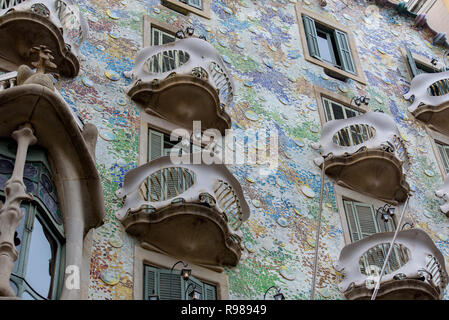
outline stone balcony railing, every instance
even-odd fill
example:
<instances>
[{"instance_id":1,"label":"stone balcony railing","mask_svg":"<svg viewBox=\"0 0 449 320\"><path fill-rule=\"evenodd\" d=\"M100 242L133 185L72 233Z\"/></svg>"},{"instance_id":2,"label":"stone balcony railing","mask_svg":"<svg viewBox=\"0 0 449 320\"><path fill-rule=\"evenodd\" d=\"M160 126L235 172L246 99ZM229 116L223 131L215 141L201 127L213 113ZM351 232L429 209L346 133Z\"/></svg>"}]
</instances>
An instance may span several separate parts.
<instances>
[{"instance_id":1,"label":"stone balcony railing","mask_svg":"<svg viewBox=\"0 0 449 320\"><path fill-rule=\"evenodd\" d=\"M441 299L448 281L448 277L443 256L427 233L420 229L411 229L399 232L380 284L377 299ZM375 284L378 279L394 233L387 232L373 235L345 246L342 250L338 262L333 267L343 275L339 288L349 300L367 299L371 298Z\"/></svg>"},{"instance_id":2,"label":"stone balcony railing","mask_svg":"<svg viewBox=\"0 0 449 320\"><path fill-rule=\"evenodd\" d=\"M241 225L249 216L249 208L245 200L240 184L223 164L173 164L169 155L155 160L129 171L125 176L123 187L117 191L116 195L124 201L124 206L116 213L116 217L120 220L128 233L137 237L141 242L151 245L161 251L197 263L207 265L236 265L240 259L241 251L241 239L237 233Z\"/></svg>"},{"instance_id":3,"label":"stone balcony railing","mask_svg":"<svg viewBox=\"0 0 449 320\"><path fill-rule=\"evenodd\" d=\"M416 76L412 80L409 92L404 95L404 99L411 99L413 96L413 102L408 109L416 118L427 124L430 128L449 136L449 71L444 72L434 73L423 73Z\"/></svg>"},{"instance_id":4,"label":"stone balcony railing","mask_svg":"<svg viewBox=\"0 0 449 320\"><path fill-rule=\"evenodd\" d=\"M31 67L31 58L29 49L43 45L51 50L57 67L55 71L65 76L74 77L79 72L80 47L82 42L86 39L88 27L77 6L73 4L71 0L0 0L0 57L2 68L11 71L17 70L18 66L25 64Z\"/></svg>"},{"instance_id":5,"label":"stone balcony railing","mask_svg":"<svg viewBox=\"0 0 449 320\"><path fill-rule=\"evenodd\" d=\"M317 144L313 144L314 148L319 149L322 156L314 160L315 164L319 166L325 165L325 173L336 180L338 184L369 195L390 203L404 202L409 191L409 186L405 180L405 176L409 163L408 155L394 120L386 114L377 112L370 112L366 114L346 119L329 121L323 127L321 138Z\"/></svg>"},{"instance_id":6,"label":"stone balcony railing","mask_svg":"<svg viewBox=\"0 0 449 320\"><path fill-rule=\"evenodd\" d=\"M133 77L133 81L128 94L132 99L146 107L147 112L161 115L176 124L191 128L193 120L201 120L203 129L214 128L223 132L231 126L231 120L225 109L232 103L234 92L234 87L232 79L225 67L222 59L213 46L206 41L198 38L186 38L158 46L150 46L143 49L137 54L135 65L129 75Z\"/></svg>"},{"instance_id":7,"label":"stone balcony railing","mask_svg":"<svg viewBox=\"0 0 449 320\"><path fill-rule=\"evenodd\" d=\"M0 91L2 91L9 88L12 88L17 85L17 71L13 71L2 75L0 75Z\"/></svg>"}]
</instances>

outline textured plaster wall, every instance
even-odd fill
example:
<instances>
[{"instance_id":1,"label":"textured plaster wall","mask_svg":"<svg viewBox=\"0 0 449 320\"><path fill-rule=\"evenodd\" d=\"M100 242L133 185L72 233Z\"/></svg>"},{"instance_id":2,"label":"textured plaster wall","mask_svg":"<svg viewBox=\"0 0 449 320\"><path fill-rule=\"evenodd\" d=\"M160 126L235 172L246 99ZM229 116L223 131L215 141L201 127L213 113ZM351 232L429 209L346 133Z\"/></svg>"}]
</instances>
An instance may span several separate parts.
<instances>
[{"instance_id":1,"label":"textured plaster wall","mask_svg":"<svg viewBox=\"0 0 449 320\"><path fill-rule=\"evenodd\" d=\"M77 1L89 24L88 38L80 50L85 57L78 77L62 82L61 94L85 122L93 122L99 128L100 136L97 146L97 162L103 185L107 214L104 226L95 230L90 271L89 299L132 299L133 281L133 252L134 240L127 235L113 214L121 205L114 193L121 185L126 171L137 166L139 130L139 108L124 92L123 88L131 83L122 73L131 69L136 53L142 46L143 15L147 15L179 27L193 25L198 35L204 34L222 56L234 78L236 97L229 111L235 129L277 128L280 135L279 170L273 175L260 178L257 166L229 166L240 182L251 209L251 216L242 229L245 249L239 266L224 270L229 277L230 299L262 299L266 289L272 285L280 286L287 299L308 299L310 295L320 186L320 171L312 162L318 154L309 145L319 139L321 130L313 84L348 97L366 93L371 97L370 108L382 110L394 118L412 157L412 168L407 179L415 192L408 213L431 237L449 261L448 219L438 210L439 201L432 192L443 182L425 128L406 112L409 103L401 97L408 89L410 78L399 48L408 45L412 51L428 57L440 57L443 49L432 46L430 35L412 28L413 21L397 15L396 11L381 8L363 1L345 1L329 0L326 8L320 8L318 0L304 0L305 7L355 29L357 48L368 83L366 87L351 80L345 83L326 76L322 68L304 60L295 11L296 0L211 0L211 21L193 15L184 16L161 6L159 0L132 1L107 0ZM326 179L317 287L318 299L344 299L337 287L338 275L332 267L344 245L341 222L337 209L332 180ZM308 198L301 190L305 186L311 187L316 196Z\"/></svg>"}]
</instances>

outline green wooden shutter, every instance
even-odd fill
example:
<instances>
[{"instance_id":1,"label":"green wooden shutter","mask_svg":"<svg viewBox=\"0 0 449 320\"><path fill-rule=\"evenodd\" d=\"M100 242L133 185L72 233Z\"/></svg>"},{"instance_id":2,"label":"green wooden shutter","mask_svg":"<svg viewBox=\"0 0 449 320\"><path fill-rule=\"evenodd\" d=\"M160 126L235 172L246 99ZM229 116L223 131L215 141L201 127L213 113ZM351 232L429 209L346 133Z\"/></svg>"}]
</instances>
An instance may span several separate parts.
<instances>
[{"instance_id":1,"label":"green wooden shutter","mask_svg":"<svg viewBox=\"0 0 449 320\"><path fill-rule=\"evenodd\" d=\"M376 221L375 217L375 213L372 206L366 204L354 202L354 208L356 212L360 234L362 238L364 238L379 232Z\"/></svg>"},{"instance_id":2,"label":"green wooden shutter","mask_svg":"<svg viewBox=\"0 0 449 320\"><path fill-rule=\"evenodd\" d=\"M315 21L311 18L305 15L303 15L303 20L306 37L309 52L310 56L320 59L321 59L320 53L317 40L317 34L316 30Z\"/></svg>"},{"instance_id":3,"label":"green wooden shutter","mask_svg":"<svg viewBox=\"0 0 449 320\"><path fill-rule=\"evenodd\" d=\"M407 62L409 66L410 70L412 74L412 78L419 74L420 73L418 69L412 54L409 48L407 46L406 48Z\"/></svg>"},{"instance_id":4,"label":"green wooden shutter","mask_svg":"<svg viewBox=\"0 0 449 320\"><path fill-rule=\"evenodd\" d=\"M440 156L444 165L444 166L446 173L449 173L449 146L446 146L439 143L437 143L438 148L440 153Z\"/></svg>"},{"instance_id":5,"label":"green wooden shutter","mask_svg":"<svg viewBox=\"0 0 449 320\"><path fill-rule=\"evenodd\" d=\"M158 272L159 270L153 267L148 266L144 266L144 300L149 300L149 296L153 294L158 294L159 296L158 279Z\"/></svg>"},{"instance_id":6,"label":"green wooden shutter","mask_svg":"<svg viewBox=\"0 0 449 320\"><path fill-rule=\"evenodd\" d=\"M164 140L164 136L162 133L149 129L148 146L148 162L160 158L163 154ZM163 186L164 183L161 172L157 173L157 174L153 175L152 179L148 178L148 185L149 185L148 189L150 193L149 198L155 201L160 201L162 198L162 192L161 185ZM160 184L156 182L158 178Z\"/></svg>"},{"instance_id":7,"label":"green wooden shutter","mask_svg":"<svg viewBox=\"0 0 449 320\"><path fill-rule=\"evenodd\" d=\"M348 201L344 201L345 212L350 232L350 236L353 243L361 239L358 228L357 223L357 219L355 215L355 211L354 211L352 202Z\"/></svg>"},{"instance_id":8,"label":"green wooden shutter","mask_svg":"<svg viewBox=\"0 0 449 320\"><path fill-rule=\"evenodd\" d=\"M355 73L355 69L353 59L350 48L347 35L345 33L338 30L334 31L339 57L340 57L341 65L342 69L346 71L351 73Z\"/></svg>"},{"instance_id":9,"label":"green wooden shutter","mask_svg":"<svg viewBox=\"0 0 449 320\"><path fill-rule=\"evenodd\" d=\"M159 300L182 300L184 296L184 281L181 275L179 270L174 270L171 274L170 270L158 270L159 275L158 279L159 281L158 286L159 284ZM172 282L170 284L170 277Z\"/></svg>"},{"instance_id":10,"label":"green wooden shutter","mask_svg":"<svg viewBox=\"0 0 449 320\"><path fill-rule=\"evenodd\" d=\"M203 291L205 294L204 300L217 300L216 293L216 287L208 284L206 283L204 283L204 287Z\"/></svg>"}]
</instances>

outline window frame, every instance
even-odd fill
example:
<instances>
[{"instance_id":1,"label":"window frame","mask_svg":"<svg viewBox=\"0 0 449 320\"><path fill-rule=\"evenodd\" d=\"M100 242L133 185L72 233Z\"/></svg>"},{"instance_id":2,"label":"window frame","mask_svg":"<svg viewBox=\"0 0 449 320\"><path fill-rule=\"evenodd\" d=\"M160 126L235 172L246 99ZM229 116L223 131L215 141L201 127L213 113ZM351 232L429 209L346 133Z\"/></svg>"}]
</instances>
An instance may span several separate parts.
<instances>
[{"instance_id":1,"label":"window frame","mask_svg":"<svg viewBox=\"0 0 449 320\"><path fill-rule=\"evenodd\" d=\"M348 108L352 109L361 113L366 113L371 111L370 107L365 105L357 106L350 106L351 99L347 97L328 90L315 85L314 86L314 90L315 96L317 103L317 107L319 114L320 120L322 127L326 122L326 114L325 107L323 103L323 98L331 100Z\"/></svg>"},{"instance_id":2,"label":"window frame","mask_svg":"<svg viewBox=\"0 0 449 320\"><path fill-rule=\"evenodd\" d=\"M187 301L192 299L187 299L187 289L191 283L195 285L195 289L197 286L201 287L202 294L201 298L205 297L207 287L213 287L215 295L215 299L199 299L204 301L207 300L217 300L217 289L215 285L207 282L202 281L198 279L191 275L187 281L183 281L182 277L179 273L179 269L173 270L172 276L178 274L181 284L181 300ZM154 269L149 271L157 272L170 273L170 269L160 268L154 265L144 264L143 271L144 269L143 285L144 289L143 296L143 300L148 300L149 295L156 294L160 297L160 289L159 287L161 283L157 281L160 274L155 273L156 289L158 292L153 291L151 294L149 291L148 285L147 270L150 269ZM171 297L173 295L170 293Z\"/></svg>"},{"instance_id":3,"label":"window frame","mask_svg":"<svg viewBox=\"0 0 449 320\"><path fill-rule=\"evenodd\" d=\"M43 297L49 300L58 300L61 294L64 276L65 264L65 240L64 223L58 224L52 214L38 197L34 196L32 201L23 201L20 206L26 208L26 212L20 221L17 229L19 238L21 242L18 252L18 257L14 264L13 272L11 273L10 282L12 282L17 290L17 296L21 296L26 290L30 296L38 300L42 300L40 293L34 291L33 287L25 282L23 279L27 280L26 274L28 265L31 242L36 219L38 220L44 232L50 235L52 239L57 245L56 252L53 263L53 272L49 289L50 297ZM35 151L28 150L26 162L37 162L42 164L50 174L53 174L48 160L46 156L46 150L40 148ZM1 152L3 157L8 158L15 162L16 155L6 148L0 147ZM0 198L3 203L6 196L4 190L0 190ZM60 202L58 198L58 206ZM55 189L57 184L54 184Z\"/></svg>"},{"instance_id":4,"label":"window frame","mask_svg":"<svg viewBox=\"0 0 449 320\"><path fill-rule=\"evenodd\" d=\"M202 9L200 9L194 6L187 3L182 2L178 0L161 0L161 5L162 5L179 13L186 15L190 14L194 14L207 19L211 19L211 13L210 6L211 0L201 0L202 4Z\"/></svg>"},{"instance_id":5,"label":"window frame","mask_svg":"<svg viewBox=\"0 0 449 320\"><path fill-rule=\"evenodd\" d=\"M430 141L435 158L439 169L441 174L442 180L444 181L446 177L449 173L447 173L445 168L443 159L442 159L439 151L438 142L449 146L449 137L445 136L445 135L438 132L429 128L430 127L425 127L426 132L430 139Z\"/></svg>"},{"instance_id":6,"label":"window frame","mask_svg":"<svg viewBox=\"0 0 449 320\"><path fill-rule=\"evenodd\" d=\"M353 32L353 28L345 26L304 8L299 2L295 7L296 8L297 22L299 29L300 37L305 59L307 61L317 65L323 67L325 71L329 71L329 73L337 74L342 77L347 79L348 78L352 79L366 86L367 81L361 65ZM347 40L352 58L354 67L354 73L349 72L314 57L310 54L303 20L303 15L309 16L319 24L330 29L339 31L346 34Z\"/></svg>"},{"instance_id":7,"label":"window frame","mask_svg":"<svg viewBox=\"0 0 449 320\"><path fill-rule=\"evenodd\" d=\"M175 26L159 20L147 15L146 14L143 18L143 47L147 47L152 45L152 43L153 29L157 29L163 32L174 36L179 29L181 29Z\"/></svg>"},{"instance_id":8,"label":"window frame","mask_svg":"<svg viewBox=\"0 0 449 320\"><path fill-rule=\"evenodd\" d=\"M346 217L346 212L344 204L344 200L354 201L355 202L372 205L376 209L386 204L382 201L357 192L336 184L334 186L335 193L338 212L340 217L345 245L351 244L352 243L349 224ZM392 206L396 209L396 213L393 217L396 226L398 225L399 206ZM406 224L407 222L411 223L414 222L407 218L405 218L402 225Z\"/></svg>"},{"instance_id":9,"label":"window frame","mask_svg":"<svg viewBox=\"0 0 449 320\"><path fill-rule=\"evenodd\" d=\"M443 63L439 61L436 66L434 66L430 63L428 58L422 55L414 53L410 49L410 53L415 62L415 64L417 63L422 65L437 72L438 72L443 68L445 67ZM411 81L414 77L412 72L411 67L408 61L408 57L407 50L404 48L400 48L403 59L406 66L406 69Z\"/></svg>"},{"instance_id":10,"label":"window frame","mask_svg":"<svg viewBox=\"0 0 449 320\"><path fill-rule=\"evenodd\" d=\"M147 243L139 244L135 244L134 250L133 299L136 300L143 300L144 296L144 265L154 266L158 268L170 270L175 263L180 260L180 259L169 256ZM208 268L191 263L186 260L184 260L192 270L192 276L202 282L216 287L216 296L217 300L229 300L229 287L228 276L224 273L224 269L220 267L212 267ZM180 270L179 264L175 270Z\"/></svg>"}]
</instances>

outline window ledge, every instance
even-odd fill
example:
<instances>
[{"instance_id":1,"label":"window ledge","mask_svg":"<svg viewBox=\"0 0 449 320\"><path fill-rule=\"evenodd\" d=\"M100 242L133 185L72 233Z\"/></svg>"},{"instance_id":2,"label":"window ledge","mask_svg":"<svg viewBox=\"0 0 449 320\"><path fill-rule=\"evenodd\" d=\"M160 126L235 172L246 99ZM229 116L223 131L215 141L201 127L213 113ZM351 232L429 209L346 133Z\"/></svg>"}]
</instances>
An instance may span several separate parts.
<instances>
[{"instance_id":1,"label":"window ledge","mask_svg":"<svg viewBox=\"0 0 449 320\"><path fill-rule=\"evenodd\" d=\"M207 19L211 19L210 12L210 0L203 0L203 10L198 9L187 4L183 3L178 0L162 0L162 4L168 7L169 8L187 15L190 12Z\"/></svg>"}]
</instances>

